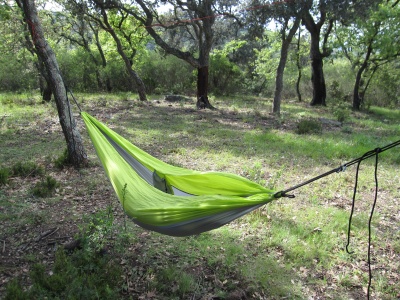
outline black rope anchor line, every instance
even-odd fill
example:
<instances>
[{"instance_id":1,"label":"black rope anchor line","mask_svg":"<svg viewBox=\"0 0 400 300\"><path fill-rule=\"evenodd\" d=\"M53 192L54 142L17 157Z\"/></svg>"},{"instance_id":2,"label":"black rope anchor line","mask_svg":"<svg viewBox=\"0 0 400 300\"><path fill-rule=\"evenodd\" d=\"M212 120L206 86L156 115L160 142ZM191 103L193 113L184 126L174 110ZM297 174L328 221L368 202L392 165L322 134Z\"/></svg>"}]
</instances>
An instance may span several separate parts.
<instances>
[{"instance_id":1,"label":"black rope anchor line","mask_svg":"<svg viewBox=\"0 0 400 300\"><path fill-rule=\"evenodd\" d=\"M377 200L378 192L378 178L377 174L379 153L381 153L381 149L379 148L374 150L366 153L364 156L369 155L371 152L375 157L374 175L375 187L374 198L369 218L368 225L368 249L367 253L368 275L367 299L370 299L370 292L372 280L371 255L372 224L372 220ZM350 240L351 234L351 228L353 213L354 215L355 202L358 186L358 178L360 166L362 159L357 164L354 189L353 192L351 212L349 218L348 230L347 237L346 252L349 254L355 253L353 251L349 251Z\"/></svg>"},{"instance_id":2,"label":"black rope anchor line","mask_svg":"<svg viewBox=\"0 0 400 300\"><path fill-rule=\"evenodd\" d=\"M294 195L288 195L287 193L312 182L336 172L344 171L347 167L357 163L355 179L355 183L353 192L351 212L350 211L347 239L346 249L347 253L351 254L353 253L348 248L350 244L351 228L352 218L354 213L355 203L356 196L358 187L358 181L360 166L361 162L371 157L375 156L374 176L375 186L374 199L370 213L369 217L368 226L368 247L367 256L368 272L368 276L367 299L370 299L370 293L372 281L371 254L372 224L372 220L375 208L377 202L378 192L378 174L377 176L379 154L383 152L396 146L400 145L400 140L392 143L381 148L377 148L373 150L367 152L360 157L329 171L297 185L293 187L276 193L274 197L285 197L294 198Z\"/></svg>"}]
</instances>

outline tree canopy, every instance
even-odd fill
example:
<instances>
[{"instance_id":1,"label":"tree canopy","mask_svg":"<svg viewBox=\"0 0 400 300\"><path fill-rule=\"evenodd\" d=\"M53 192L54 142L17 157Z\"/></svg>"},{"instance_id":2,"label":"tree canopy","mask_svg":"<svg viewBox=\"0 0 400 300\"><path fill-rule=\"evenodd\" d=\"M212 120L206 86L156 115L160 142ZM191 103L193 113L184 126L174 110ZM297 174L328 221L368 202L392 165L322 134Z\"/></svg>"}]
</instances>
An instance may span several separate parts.
<instances>
[{"instance_id":1,"label":"tree canopy","mask_svg":"<svg viewBox=\"0 0 400 300\"><path fill-rule=\"evenodd\" d=\"M390 91L391 99L387 104L398 105L396 90L390 80L375 80L379 78L397 78L398 50L398 31L398 1L380 1L374 0L358 2L340 0L334 1L224 1L220 0L194 1L169 0L163 1L124 1L78 0L70 1L58 0L54 2L38 3L38 10L49 44L53 47L65 80L70 87L78 91L126 91L137 93L141 100L146 100L148 93L179 93L197 96L199 107L213 107L208 100L210 95L251 94L274 98L272 109L275 113L280 113L280 102L293 98L310 99L311 105L325 105L335 100L336 93L331 93L332 84L338 85L343 94L351 94L353 109L361 109L364 103L382 102L380 96ZM0 57L0 90L18 90L39 88L47 101L51 95L49 80L42 61L26 34L26 27L15 4L9 1L1 1L0 10L2 59ZM346 77L339 78L334 74L346 65ZM307 51L309 59L303 54Z\"/></svg>"}]
</instances>

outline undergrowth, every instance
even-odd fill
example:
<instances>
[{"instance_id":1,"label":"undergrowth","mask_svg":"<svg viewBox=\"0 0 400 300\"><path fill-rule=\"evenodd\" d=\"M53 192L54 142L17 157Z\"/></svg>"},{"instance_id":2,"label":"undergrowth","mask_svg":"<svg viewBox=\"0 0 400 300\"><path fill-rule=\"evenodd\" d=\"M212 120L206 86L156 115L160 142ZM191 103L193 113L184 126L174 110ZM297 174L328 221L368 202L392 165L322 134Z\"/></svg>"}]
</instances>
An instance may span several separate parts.
<instances>
[{"instance_id":1,"label":"undergrowth","mask_svg":"<svg viewBox=\"0 0 400 300\"><path fill-rule=\"evenodd\" d=\"M31 161L19 161L12 166L11 171L14 176L21 176L26 177L31 176L31 177L44 175L45 171L43 167L36 163Z\"/></svg>"},{"instance_id":2,"label":"undergrowth","mask_svg":"<svg viewBox=\"0 0 400 300\"><path fill-rule=\"evenodd\" d=\"M39 197L49 197L53 195L55 191L60 185L60 184L57 180L50 176L46 176L44 179L39 182L36 183L32 190L33 195Z\"/></svg>"},{"instance_id":3,"label":"undergrowth","mask_svg":"<svg viewBox=\"0 0 400 300\"><path fill-rule=\"evenodd\" d=\"M42 264L37 264L33 265L30 275L32 285L27 291L17 279L13 280L8 286L6 291L5 300L27 299L117 299L120 288L121 267L109 256L95 253L85 248L69 254L60 248L56 253L53 267L50 271L46 270L46 266Z\"/></svg>"},{"instance_id":4,"label":"undergrowth","mask_svg":"<svg viewBox=\"0 0 400 300\"><path fill-rule=\"evenodd\" d=\"M55 167L61 170L66 166L70 165L68 150L69 149L65 149L63 153L54 160L54 163Z\"/></svg>"},{"instance_id":5,"label":"undergrowth","mask_svg":"<svg viewBox=\"0 0 400 300\"><path fill-rule=\"evenodd\" d=\"M0 168L0 185L3 185L7 184L10 176L10 170L7 168Z\"/></svg>"},{"instance_id":6,"label":"undergrowth","mask_svg":"<svg viewBox=\"0 0 400 300\"><path fill-rule=\"evenodd\" d=\"M30 273L30 278L33 284L29 289L25 289L21 283L16 279L10 282L7 287L5 299L108 299L117 299L121 289L121 280L122 270L115 256L111 253L107 251L106 246L112 237L111 235L114 219L111 212L111 206L105 210L101 210L95 214L86 218L77 237L78 245L73 249L66 251L60 246L55 254L55 260L52 268L49 272L46 265L40 264L34 264Z\"/></svg>"},{"instance_id":7,"label":"undergrowth","mask_svg":"<svg viewBox=\"0 0 400 300\"><path fill-rule=\"evenodd\" d=\"M299 120L297 127L297 131L295 131L299 134L316 134L321 133L322 129L321 123L316 120L309 119L305 119L300 121Z\"/></svg>"}]
</instances>

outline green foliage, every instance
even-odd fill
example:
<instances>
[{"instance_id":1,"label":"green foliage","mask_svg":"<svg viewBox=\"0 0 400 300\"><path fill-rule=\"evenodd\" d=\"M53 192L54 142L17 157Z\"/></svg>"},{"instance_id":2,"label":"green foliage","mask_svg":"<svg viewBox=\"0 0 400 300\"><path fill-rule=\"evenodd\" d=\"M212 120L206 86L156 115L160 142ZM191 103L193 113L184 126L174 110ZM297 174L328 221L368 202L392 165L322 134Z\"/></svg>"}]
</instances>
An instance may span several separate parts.
<instances>
[{"instance_id":1,"label":"green foliage","mask_svg":"<svg viewBox=\"0 0 400 300\"><path fill-rule=\"evenodd\" d=\"M279 62L281 41L280 37L279 32L270 31L266 31L265 36L266 34L266 39L271 42L265 47L260 51L255 51L258 55L258 59L256 63L256 72L261 75L265 76L269 80L273 80L276 74L276 70Z\"/></svg>"},{"instance_id":2,"label":"green foliage","mask_svg":"<svg viewBox=\"0 0 400 300\"><path fill-rule=\"evenodd\" d=\"M146 55L141 55L141 62L138 71L146 86L147 93L164 94L190 94L194 90L193 86L195 82L196 75L194 74L193 67L184 61L172 55L162 55L162 53L154 51L148 51Z\"/></svg>"},{"instance_id":3,"label":"green foliage","mask_svg":"<svg viewBox=\"0 0 400 300\"><path fill-rule=\"evenodd\" d=\"M339 81L335 80L333 80L330 85L329 87L329 91L331 98L332 96L333 103L332 112L333 114L339 122L343 122L349 119L350 116L349 105L346 101L348 100L347 97L341 88Z\"/></svg>"},{"instance_id":4,"label":"green foliage","mask_svg":"<svg viewBox=\"0 0 400 300\"><path fill-rule=\"evenodd\" d=\"M27 300L31 299L28 292L25 292L23 288L17 279L13 279L7 286L6 289L6 293L4 299L5 300Z\"/></svg>"},{"instance_id":5,"label":"green foliage","mask_svg":"<svg viewBox=\"0 0 400 300\"><path fill-rule=\"evenodd\" d=\"M45 266L41 264L34 265L30 273L30 279L32 282L32 286L28 291L24 291L23 287L14 280L7 286L6 299L117 299L121 286L120 280L122 271L118 264L107 253L104 248L112 230L113 221L112 208L110 207L105 210L100 211L91 216L87 217L80 231L80 248L76 250L69 255L61 248L58 249L55 256L55 261L51 272L47 272Z\"/></svg>"},{"instance_id":6,"label":"green foliage","mask_svg":"<svg viewBox=\"0 0 400 300\"><path fill-rule=\"evenodd\" d=\"M3 185L7 184L10 176L10 170L7 168L0 168L0 186Z\"/></svg>"},{"instance_id":7,"label":"green foliage","mask_svg":"<svg viewBox=\"0 0 400 300\"><path fill-rule=\"evenodd\" d=\"M322 129L321 123L320 122L313 119L303 119L298 122L297 127L296 133L301 134L317 134L321 133Z\"/></svg>"},{"instance_id":8,"label":"green foliage","mask_svg":"<svg viewBox=\"0 0 400 300\"><path fill-rule=\"evenodd\" d=\"M31 177L40 176L44 175L45 171L43 167L34 162L30 161L25 161L27 162L18 162L12 166L11 171L12 169L12 174L15 176L22 176L26 177L30 176Z\"/></svg>"},{"instance_id":9,"label":"green foliage","mask_svg":"<svg viewBox=\"0 0 400 300\"><path fill-rule=\"evenodd\" d=\"M330 85L329 87L329 91L332 98L337 101L343 100L344 96L344 94L340 87L340 83L336 80L333 80Z\"/></svg>"},{"instance_id":10,"label":"green foliage","mask_svg":"<svg viewBox=\"0 0 400 300\"><path fill-rule=\"evenodd\" d=\"M258 162L253 165L253 167L245 166L244 165L245 173L246 177L252 181L259 183L257 184L265 185L265 179L266 175L263 167L261 163Z\"/></svg>"},{"instance_id":11,"label":"green foliage","mask_svg":"<svg viewBox=\"0 0 400 300\"><path fill-rule=\"evenodd\" d=\"M5 299L114 299L118 298L121 269L109 257L91 253L88 249L84 249L76 251L69 256L60 248L56 253L54 265L50 273L47 272L44 265L40 264L34 265L30 273L30 277L32 281L32 286L29 290L25 291L21 285L15 280L10 283L7 287Z\"/></svg>"},{"instance_id":12,"label":"green foliage","mask_svg":"<svg viewBox=\"0 0 400 300\"><path fill-rule=\"evenodd\" d=\"M244 73L236 63L232 62L229 58L231 54L239 49L247 43L244 41L238 41L234 40L234 41L227 43L222 50L214 50L210 55L209 84L210 91L217 95L231 95L241 91L243 89Z\"/></svg>"},{"instance_id":13,"label":"green foliage","mask_svg":"<svg viewBox=\"0 0 400 300\"><path fill-rule=\"evenodd\" d=\"M376 75L373 79L373 90L367 94L368 99L375 105L383 107L388 107L396 109L400 107L400 87L398 83L400 80L400 61L395 61L395 62L381 66L376 73Z\"/></svg>"},{"instance_id":14,"label":"green foliage","mask_svg":"<svg viewBox=\"0 0 400 300\"><path fill-rule=\"evenodd\" d=\"M89 251L96 253L102 252L107 244L108 240L107 240L111 235L114 221L114 217L112 213L112 207L108 206L106 210L101 210L90 216L86 217L84 224L80 229L80 238L82 242Z\"/></svg>"},{"instance_id":15,"label":"green foliage","mask_svg":"<svg viewBox=\"0 0 400 300\"><path fill-rule=\"evenodd\" d=\"M63 153L57 158L54 161L54 163L55 167L61 170L66 166L70 164L68 154L68 149L65 149Z\"/></svg>"},{"instance_id":16,"label":"green foliage","mask_svg":"<svg viewBox=\"0 0 400 300\"><path fill-rule=\"evenodd\" d=\"M171 296L179 297L179 299L185 299L188 294L196 290L198 286L196 279L193 275L183 271L179 268L172 266L170 266L165 269L161 271L154 285L158 289L156 290L162 291ZM171 283L172 285L172 291L171 288Z\"/></svg>"},{"instance_id":17,"label":"green foliage","mask_svg":"<svg viewBox=\"0 0 400 300\"><path fill-rule=\"evenodd\" d=\"M333 112L333 114L339 122L343 122L349 119L350 115L350 114L349 110L344 107L336 106Z\"/></svg>"},{"instance_id":18,"label":"green foliage","mask_svg":"<svg viewBox=\"0 0 400 300\"><path fill-rule=\"evenodd\" d=\"M32 190L33 195L37 196L38 197L49 197L53 195L55 191L60 185L60 184L57 180L50 176L46 176L46 178L40 182L36 183Z\"/></svg>"},{"instance_id":19,"label":"green foliage","mask_svg":"<svg viewBox=\"0 0 400 300\"><path fill-rule=\"evenodd\" d=\"M371 80L376 76L384 78L393 78L391 73L398 73L396 67L398 56L400 49L399 45L400 27L400 7L391 1L380 3L378 9L369 11L369 18L360 17L356 19L348 26L340 26L335 30L337 47L344 52L343 56L347 58L351 64L351 68L357 73L360 72L359 93L363 95L360 104L367 105L378 102L388 106L394 99L386 99L380 96L389 92L393 91L393 86L386 80L381 81ZM386 84L391 89L385 89ZM374 83L369 86L369 82ZM383 67L385 70L379 70ZM389 73L385 74L381 71Z\"/></svg>"}]
</instances>

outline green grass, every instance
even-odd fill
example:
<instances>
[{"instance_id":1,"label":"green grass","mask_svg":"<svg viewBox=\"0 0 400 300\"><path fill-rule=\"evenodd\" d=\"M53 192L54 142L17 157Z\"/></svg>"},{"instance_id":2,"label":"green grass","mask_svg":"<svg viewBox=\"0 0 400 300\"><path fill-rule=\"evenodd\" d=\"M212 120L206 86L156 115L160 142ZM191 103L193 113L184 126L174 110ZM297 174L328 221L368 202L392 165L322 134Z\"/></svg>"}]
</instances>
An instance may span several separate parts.
<instances>
[{"instance_id":1,"label":"green grass","mask_svg":"<svg viewBox=\"0 0 400 300\"><path fill-rule=\"evenodd\" d=\"M347 230L354 179L354 166L294 191L296 198L275 201L219 229L192 237L176 238L145 231L125 218L79 119L91 163L88 169L74 170L63 163L64 142L53 104L42 104L37 97L29 94L0 95L0 143L5 146L0 153L2 183L0 193L0 241L6 241L6 253L16 253L30 241L23 260L12 261L16 266L11 268L6 260L1 269L16 277L8 287L10 297L40 297L72 299L74 294L89 299L105 298L120 299L196 299L218 297L222 299L287 299L330 298L334 299L365 298L363 290L367 285L366 259L367 225L374 192L373 159L363 162L359 179L359 190L353 219L350 249L354 251L353 255L346 254ZM147 106L125 93L119 95L97 94L76 94L81 106L139 147L160 159L172 164L202 171L214 170L232 172L276 190L287 188L327 171L360 156L367 151L397 140L400 135L400 114L398 110L373 107L367 112L347 112L342 127L327 126L320 122L320 118L336 120L335 110L329 107L312 108L299 103L283 103L280 118L270 115L270 100L252 97L212 99L217 111L197 111L194 103L179 103L151 102ZM395 299L400 292L398 284L400 245L397 229L400 151L393 149L380 155L378 203L373 221L373 296L380 299ZM65 236L79 238L83 245L73 253L49 252L48 240L33 242L41 232L54 227L60 228L52 237L59 245ZM47 198L33 198L31 190L40 182L47 183L44 175L53 177L60 186L56 194ZM297 125L304 120L312 120L322 126L319 133L297 134ZM32 178L31 171L14 173L13 166L25 166L26 161L44 167L44 172ZM29 291L21 288L29 282L33 286ZM20 276L27 267L29 276ZM34 261L46 262L35 267Z\"/></svg>"}]
</instances>

